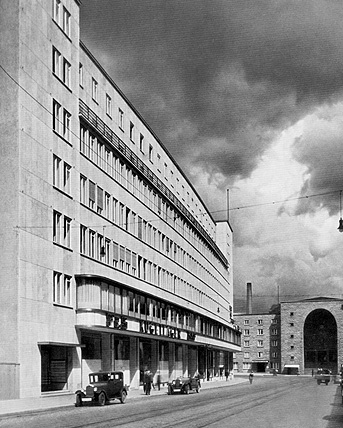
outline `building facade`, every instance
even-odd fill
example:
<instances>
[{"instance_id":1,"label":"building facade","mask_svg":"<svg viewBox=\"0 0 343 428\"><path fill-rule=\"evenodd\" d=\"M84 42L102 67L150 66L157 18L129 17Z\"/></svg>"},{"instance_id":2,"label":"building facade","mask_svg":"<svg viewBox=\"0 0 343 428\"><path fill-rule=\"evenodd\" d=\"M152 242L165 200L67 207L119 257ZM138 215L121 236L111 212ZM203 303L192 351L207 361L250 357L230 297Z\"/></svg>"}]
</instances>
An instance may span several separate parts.
<instances>
[{"instance_id":1,"label":"building facade","mask_svg":"<svg viewBox=\"0 0 343 428\"><path fill-rule=\"evenodd\" d=\"M235 315L235 321L240 328L242 335L242 351L234 354L234 358L233 363L235 372L247 373L251 371L263 373L268 373L275 370L279 371L281 363L281 353L280 332L281 328L280 319L280 313L248 314L239 314Z\"/></svg>"},{"instance_id":2,"label":"building facade","mask_svg":"<svg viewBox=\"0 0 343 428\"><path fill-rule=\"evenodd\" d=\"M164 382L181 375L216 376L233 365L233 352L240 350L240 333L232 321L233 294L232 283L232 231L228 222L216 223L190 182L150 127L80 40L79 0L0 0L1 37L0 42L1 65L0 73L2 141L0 163L2 174L1 189L4 202L0 210L2 225L1 298L0 399L36 396L53 391L74 391L85 384L89 372L97 370L124 370L125 382L135 389L141 383L143 370L149 369Z\"/></svg>"},{"instance_id":3,"label":"building facade","mask_svg":"<svg viewBox=\"0 0 343 428\"><path fill-rule=\"evenodd\" d=\"M334 375L340 372L343 362L343 299L324 297L314 297L312 298L289 302L282 302L274 308L273 313L263 314L254 314L248 313L235 315L235 321L242 332L242 352L234 353L234 369L238 372L248 372L252 370L256 372L273 372L275 368L281 374L302 374L309 375L314 373L319 368L328 368Z\"/></svg>"}]
</instances>

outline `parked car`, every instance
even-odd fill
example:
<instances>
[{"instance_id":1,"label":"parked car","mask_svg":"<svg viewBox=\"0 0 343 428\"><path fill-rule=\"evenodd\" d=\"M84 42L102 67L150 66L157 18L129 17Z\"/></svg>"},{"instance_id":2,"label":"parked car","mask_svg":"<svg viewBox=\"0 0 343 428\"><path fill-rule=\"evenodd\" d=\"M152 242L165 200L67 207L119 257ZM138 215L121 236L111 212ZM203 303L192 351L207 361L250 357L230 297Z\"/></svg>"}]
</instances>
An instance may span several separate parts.
<instances>
[{"instance_id":1,"label":"parked car","mask_svg":"<svg viewBox=\"0 0 343 428\"><path fill-rule=\"evenodd\" d=\"M119 371L111 372L100 372L89 373L89 383L86 389L80 389L75 392L76 397L75 404L76 407L82 406L84 401L89 401L103 406L112 399L119 399L121 403L125 403L128 392L128 387L124 383L123 378L124 380L123 372Z\"/></svg>"},{"instance_id":2,"label":"parked car","mask_svg":"<svg viewBox=\"0 0 343 428\"><path fill-rule=\"evenodd\" d=\"M323 368L319 368L316 373L315 376L316 381L317 379L317 384L319 385L322 383L326 383L324 384L328 385L331 379L331 371L328 369Z\"/></svg>"},{"instance_id":3,"label":"parked car","mask_svg":"<svg viewBox=\"0 0 343 428\"><path fill-rule=\"evenodd\" d=\"M194 377L178 377L178 378L169 383L168 384L168 395L174 394L176 392L184 393L185 394L189 394L190 391L194 391L198 393L199 393L201 386L200 381L198 378Z\"/></svg>"}]
</instances>

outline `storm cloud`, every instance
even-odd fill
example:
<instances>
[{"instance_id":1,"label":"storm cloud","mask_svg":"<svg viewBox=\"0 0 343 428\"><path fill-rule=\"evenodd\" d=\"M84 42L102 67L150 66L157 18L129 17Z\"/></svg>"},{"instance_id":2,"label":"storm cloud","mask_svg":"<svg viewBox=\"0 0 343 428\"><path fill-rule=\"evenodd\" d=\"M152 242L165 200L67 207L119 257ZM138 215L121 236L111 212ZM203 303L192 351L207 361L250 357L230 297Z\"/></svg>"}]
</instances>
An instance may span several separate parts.
<instances>
[{"instance_id":1,"label":"storm cloud","mask_svg":"<svg viewBox=\"0 0 343 428\"><path fill-rule=\"evenodd\" d=\"M339 192L343 187L342 149L343 133L343 4L341 0L123 0L81 0L81 39L149 124L190 179L201 197L218 219L226 215L226 189L230 188L234 207L257 206L252 210L233 210L230 214L230 222L234 229L234 284L237 301L242 302L246 282L253 282L255 293L261 296L261 304L274 303L278 287L283 298L333 294L341 294L342 248L337 231L336 217L339 211ZM286 201L268 208L270 201Z\"/></svg>"}]
</instances>

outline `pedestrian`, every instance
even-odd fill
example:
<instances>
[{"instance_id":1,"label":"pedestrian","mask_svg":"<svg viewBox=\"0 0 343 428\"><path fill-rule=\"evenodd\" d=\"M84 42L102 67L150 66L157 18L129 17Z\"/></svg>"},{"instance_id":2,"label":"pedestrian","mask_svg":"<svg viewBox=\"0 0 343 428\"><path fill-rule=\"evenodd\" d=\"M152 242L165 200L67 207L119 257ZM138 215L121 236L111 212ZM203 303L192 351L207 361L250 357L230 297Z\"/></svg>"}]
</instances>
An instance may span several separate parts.
<instances>
[{"instance_id":1,"label":"pedestrian","mask_svg":"<svg viewBox=\"0 0 343 428\"><path fill-rule=\"evenodd\" d=\"M146 370L144 374L144 389L143 387L144 392L146 395L150 395L151 391L152 382L151 379L151 374L149 370Z\"/></svg>"},{"instance_id":2,"label":"pedestrian","mask_svg":"<svg viewBox=\"0 0 343 428\"><path fill-rule=\"evenodd\" d=\"M161 378L160 373L158 373L157 378L157 387L160 392Z\"/></svg>"},{"instance_id":3,"label":"pedestrian","mask_svg":"<svg viewBox=\"0 0 343 428\"><path fill-rule=\"evenodd\" d=\"M226 368L225 373L226 382L227 380L228 382L229 372Z\"/></svg>"},{"instance_id":4,"label":"pedestrian","mask_svg":"<svg viewBox=\"0 0 343 428\"><path fill-rule=\"evenodd\" d=\"M250 384L252 384L254 375L252 371L251 372L249 375L249 380Z\"/></svg>"}]
</instances>

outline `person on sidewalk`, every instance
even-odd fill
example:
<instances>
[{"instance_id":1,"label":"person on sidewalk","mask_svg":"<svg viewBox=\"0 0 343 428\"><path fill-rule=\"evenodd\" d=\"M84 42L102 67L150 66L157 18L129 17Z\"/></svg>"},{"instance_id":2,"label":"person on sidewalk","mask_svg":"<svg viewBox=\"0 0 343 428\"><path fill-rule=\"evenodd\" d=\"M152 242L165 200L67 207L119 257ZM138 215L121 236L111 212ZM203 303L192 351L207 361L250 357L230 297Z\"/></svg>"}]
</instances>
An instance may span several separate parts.
<instances>
[{"instance_id":1,"label":"person on sidewalk","mask_svg":"<svg viewBox=\"0 0 343 428\"><path fill-rule=\"evenodd\" d=\"M252 384L254 375L252 370L251 373L249 375L249 380L250 384Z\"/></svg>"}]
</instances>

